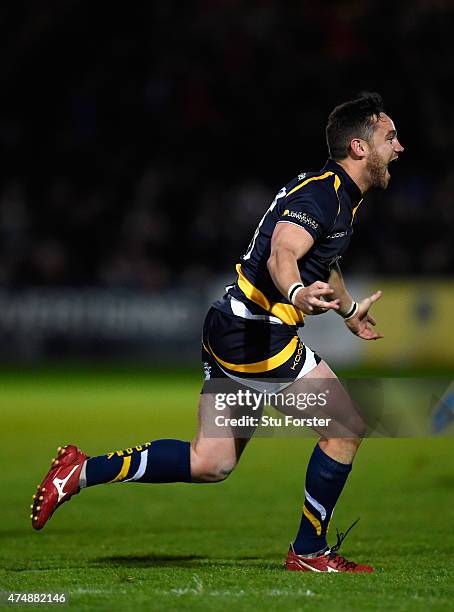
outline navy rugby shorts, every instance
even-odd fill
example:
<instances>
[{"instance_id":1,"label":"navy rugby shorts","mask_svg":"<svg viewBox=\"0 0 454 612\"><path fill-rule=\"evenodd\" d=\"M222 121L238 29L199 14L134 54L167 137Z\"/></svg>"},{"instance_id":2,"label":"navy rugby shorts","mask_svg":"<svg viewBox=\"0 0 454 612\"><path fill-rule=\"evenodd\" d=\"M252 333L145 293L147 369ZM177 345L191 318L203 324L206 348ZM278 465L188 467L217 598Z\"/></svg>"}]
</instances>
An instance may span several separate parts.
<instances>
[{"instance_id":1,"label":"navy rugby shorts","mask_svg":"<svg viewBox=\"0 0 454 612\"><path fill-rule=\"evenodd\" d=\"M255 388L260 388L260 382L272 382L282 389L308 373L320 363L321 358L300 340L296 328L283 324L274 324L267 321L249 319L225 313L213 307L208 312L204 323L202 339L202 360L206 380L229 378Z\"/></svg>"}]
</instances>

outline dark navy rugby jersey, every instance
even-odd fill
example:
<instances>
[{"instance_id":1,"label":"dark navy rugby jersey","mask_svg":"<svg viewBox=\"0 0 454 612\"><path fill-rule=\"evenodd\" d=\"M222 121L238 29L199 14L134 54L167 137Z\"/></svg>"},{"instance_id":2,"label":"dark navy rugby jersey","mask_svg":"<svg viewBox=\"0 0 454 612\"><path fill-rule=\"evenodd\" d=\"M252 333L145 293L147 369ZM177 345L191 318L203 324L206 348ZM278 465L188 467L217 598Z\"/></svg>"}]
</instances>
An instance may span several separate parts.
<instances>
[{"instance_id":1,"label":"dark navy rugby jersey","mask_svg":"<svg viewBox=\"0 0 454 612\"><path fill-rule=\"evenodd\" d=\"M293 306L280 292L274 284L266 266L271 250L271 238L277 223L284 222L303 227L315 239L310 251L297 262L302 281L307 286L318 280L327 282L332 265L344 253L351 239L356 211L362 200L361 191L341 166L332 160L328 160L322 171L302 173L280 190L261 220L247 249L237 266L238 278L234 285L228 287L223 300L216 302L214 306L228 312L251 318L267 318L274 322L301 325L305 315Z\"/></svg>"}]
</instances>

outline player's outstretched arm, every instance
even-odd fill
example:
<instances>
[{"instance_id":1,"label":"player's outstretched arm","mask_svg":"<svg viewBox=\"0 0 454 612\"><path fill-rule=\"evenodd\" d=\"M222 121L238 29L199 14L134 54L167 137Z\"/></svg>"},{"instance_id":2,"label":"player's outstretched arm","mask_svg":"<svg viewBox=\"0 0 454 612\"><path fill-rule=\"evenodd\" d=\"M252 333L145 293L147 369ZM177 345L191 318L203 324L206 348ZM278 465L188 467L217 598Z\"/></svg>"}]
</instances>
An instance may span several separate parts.
<instances>
[{"instance_id":1,"label":"player's outstretched arm","mask_svg":"<svg viewBox=\"0 0 454 612\"><path fill-rule=\"evenodd\" d=\"M279 223L274 230L271 243L271 253L267 264L272 280L281 293L285 296L298 308L306 314L313 314L320 309L326 310L331 309L338 310L339 302L336 298L329 302L322 301L322 296L330 296L333 292L328 283L318 281L307 287L300 288L289 296L289 289L296 285L302 283L297 263L310 249L314 243L314 239L304 228L289 224Z\"/></svg>"},{"instance_id":2,"label":"player's outstretched arm","mask_svg":"<svg viewBox=\"0 0 454 612\"><path fill-rule=\"evenodd\" d=\"M371 326L375 326L376 322L369 310L374 302L381 298L382 292L379 291L364 299L358 305L352 298L345 285L340 268L337 262L330 271L329 284L333 291L332 295L325 298L328 300L338 298L340 306L338 312L344 319L346 325L352 333L365 340L374 340L382 338L383 334L374 330Z\"/></svg>"}]
</instances>

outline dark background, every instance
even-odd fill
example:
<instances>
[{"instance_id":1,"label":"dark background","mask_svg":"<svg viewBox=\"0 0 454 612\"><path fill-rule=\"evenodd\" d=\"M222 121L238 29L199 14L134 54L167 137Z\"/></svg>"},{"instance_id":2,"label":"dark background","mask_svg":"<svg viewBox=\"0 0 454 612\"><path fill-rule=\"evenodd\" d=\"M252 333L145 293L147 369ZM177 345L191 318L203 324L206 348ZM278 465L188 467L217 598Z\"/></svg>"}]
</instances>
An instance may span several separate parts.
<instances>
[{"instance_id":1,"label":"dark background","mask_svg":"<svg viewBox=\"0 0 454 612\"><path fill-rule=\"evenodd\" d=\"M327 158L324 129L328 113L337 104L364 90L380 91L406 150L397 164L391 166L392 180L387 192L369 193L359 213L357 230L343 266L348 273L399 276L446 275L454 271L452 240L454 224L452 151L454 116L448 88L453 80L453 3L448 1L382 2L279 2L271 0L204 0L133 3L54 2L49 1L0 4L2 50L0 64L0 144L2 155L0 194L0 284L5 288L57 285L161 289L180 283L194 284L230 270L246 247L254 229L278 189L301 170L318 170Z\"/></svg>"}]
</instances>

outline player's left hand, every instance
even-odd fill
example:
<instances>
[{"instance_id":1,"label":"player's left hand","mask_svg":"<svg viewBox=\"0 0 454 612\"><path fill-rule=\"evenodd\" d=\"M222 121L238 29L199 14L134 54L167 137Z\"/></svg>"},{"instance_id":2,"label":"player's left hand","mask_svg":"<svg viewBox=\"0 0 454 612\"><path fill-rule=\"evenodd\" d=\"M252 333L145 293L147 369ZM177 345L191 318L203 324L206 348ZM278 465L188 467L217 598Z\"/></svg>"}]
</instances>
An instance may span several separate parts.
<instances>
[{"instance_id":1,"label":"player's left hand","mask_svg":"<svg viewBox=\"0 0 454 612\"><path fill-rule=\"evenodd\" d=\"M375 331L372 326L376 325L375 319L369 314L369 310L373 304L381 297L382 293L381 291L377 291L369 297L365 298L359 303L356 315L347 321L345 323L352 333L365 340L376 340L384 337L382 333Z\"/></svg>"}]
</instances>

